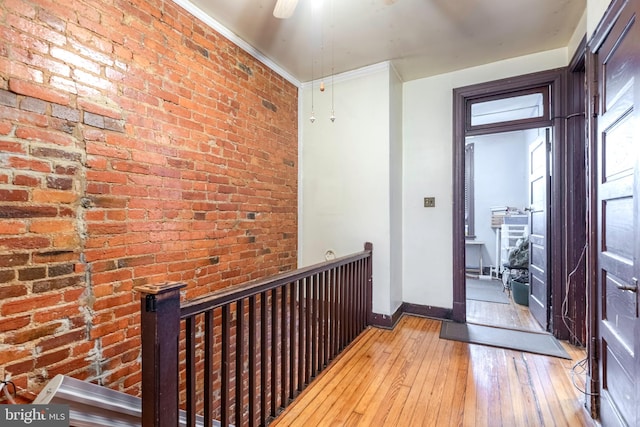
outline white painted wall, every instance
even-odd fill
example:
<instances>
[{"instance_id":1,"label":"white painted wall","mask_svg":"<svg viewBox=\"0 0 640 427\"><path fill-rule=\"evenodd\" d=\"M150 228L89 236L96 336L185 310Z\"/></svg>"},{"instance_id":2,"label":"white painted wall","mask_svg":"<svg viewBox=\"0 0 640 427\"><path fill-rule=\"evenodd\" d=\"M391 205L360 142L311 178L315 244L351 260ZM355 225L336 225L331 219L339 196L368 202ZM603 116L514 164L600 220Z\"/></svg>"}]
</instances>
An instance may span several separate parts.
<instances>
[{"instance_id":1,"label":"white painted wall","mask_svg":"<svg viewBox=\"0 0 640 427\"><path fill-rule=\"evenodd\" d=\"M404 196L403 242L404 246L403 297L405 302L436 307L453 308L452 264L452 90L458 87L565 66L568 62L567 48L563 48L508 60L405 83L403 116L404 182L403 186ZM424 196L436 196L436 208L423 208Z\"/></svg>"},{"instance_id":2,"label":"white painted wall","mask_svg":"<svg viewBox=\"0 0 640 427\"><path fill-rule=\"evenodd\" d=\"M401 104L398 78L392 76L393 72L388 63L360 71L356 76L338 77L334 80L334 103L336 120L333 124L329 119L331 112L331 85L329 80L325 81L327 89L321 93L316 82L313 99L316 122L311 124L308 119L311 114L311 86L306 84L302 89L304 103L301 114L302 139L300 144L302 169L300 185L300 230L299 263L301 267L324 261L325 251L332 250L339 257L363 250L364 242L371 241L374 246L373 271L373 309L375 313L392 314L391 302L402 298L400 283L397 290L391 291L392 264L402 257L402 247L391 257L391 229L399 229L401 206L393 206L390 189L394 188L394 202L400 198L396 193L400 190L402 137L401 110L391 112L391 105ZM396 252L401 238L394 233L393 247ZM401 281L401 270L393 273L394 281Z\"/></svg>"}]
</instances>

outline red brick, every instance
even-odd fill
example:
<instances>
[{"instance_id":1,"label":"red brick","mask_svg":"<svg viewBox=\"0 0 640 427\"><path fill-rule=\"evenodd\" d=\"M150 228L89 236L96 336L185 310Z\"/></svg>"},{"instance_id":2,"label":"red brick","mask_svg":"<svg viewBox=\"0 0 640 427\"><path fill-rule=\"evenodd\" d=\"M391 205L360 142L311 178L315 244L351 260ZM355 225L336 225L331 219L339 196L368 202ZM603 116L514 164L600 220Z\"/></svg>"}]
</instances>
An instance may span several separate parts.
<instances>
[{"instance_id":1,"label":"red brick","mask_svg":"<svg viewBox=\"0 0 640 427\"><path fill-rule=\"evenodd\" d=\"M33 249L46 248L50 246L50 239L43 237L21 237L19 238L0 238L0 248L5 248L11 250L22 250Z\"/></svg>"},{"instance_id":2,"label":"red brick","mask_svg":"<svg viewBox=\"0 0 640 427\"><path fill-rule=\"evenodd\" d=\"M72 250L57 250L55 251L45 251L37 253L33 255L33 263L53 263L69 261L76 260L79 255Z\"/></svg>"},{"instance_id":3,"label":"red brick","mask_svg":"<svg viewBox=\"0 0 640 427\"><path fill-rule=\"evenodd\" d=\"M123 328L109 335L102 337L101 341L103 349L103 355L110 358L116 356L118 352L113 352L112 349L110 354L105 350L108 348L119 347L126 350L131 348L135 346L140 346L139 340L133 340L125 341L125 334ZM118 324L122 325L122 321L119 321Z\"/></svg>"},{"instance_id":4,"label":"red brick","mask_svg":"<svg viewBox=\"0 0 640 427\"><path fill-rule=\"evenodd\" d=\"M81 357L73 358L69 357L61 364L47 368L47 373L50 379L54 377L54 376L59 374L72 376L73 378L85 381L89 378L95 377L95 372L89 367L85 356L88 351L83 351ZM72 353L78 347L71 349ZM93 348L93 344L92 342L89 349Z\"/></svg>"},{"instance_id":5,"label":"red brick","mask_svg":"<svg viewBox=\"0 0 640 427\"><path fill-rule=\"evenodd\" d=\"M56 290L79 285L82 284L82 277L78 276L68 276L64 277L56 278L51 279L38 281L33 284L32 293L42 293L54 290Z\"/></svg>"},{"instance_id":6,"label":"red brick","mask_svg":"<svg viewBox=\"0 0 640 427\"><path fill-rule=\"evenodd\" d=\"M44 86L35 84L27 81L16 79L9 79L9 88L14 92L24 95L63 105L69 105L70 100L68 95L54 91Z\"/></svg>"},{"instance_id":7,"label":"red brick","mask_svg":"<svg viewBox=\"0 0 640 427\"><path fill-rule=\"evenodd\" d=\"M97 311L109 309L134 302L133 295L129 294L123 295L116 295L109 297L100 298L94 305L94 309Z\"/></svg>"},{"instance_id":8,"label":"red brick","mask_svg":"<svg viewBox=\"0 0 640 427\"><path fill-rule=\"evenodd\" d=\"M31 159L27 159L20 157L9 157L9 163L10 167L20 170L20 169L33 171L36 172L41 172L48 173L51 171L51 167L50 163Z\"/></svg>"},{"instance_id":9,"label":"red brick","mask_svg":"<svg viewBox=\"0 0 640 427\"><path fill-rule=\"evenodd\" d=\"M31 357L31 350L25 349L20 347L8 346L2 346L0 349L0 366L5 366L7 372L11 372L13 375L22 373L27 371L23 370L14 371L10 370L6 365L7 363L22 359ZM34 363L30 361L31 362L27 362L29 367Z\"/></svg>"},{"instance_id":10,"label":"red brick","mask_svg":"<svg viewBox=\"0 0 640 427\"><path fill-rule=\"evenodd\" d=\"M101 273L94 273L93 278L92 276L94 285L111 284L118 281L124 280L128 280L132 278L132 274L131 270L127 269L121 269L119 270L112 271Z\"/></svg>"},{"instance_id":11,"label":"red brick","mask_svg":"<svg viewBox=\"0 0 640 427\"><path fill-rule=\"evenodd\" d=\"M33 341L46 336L52 335L60 328L61 324L59 323L51 323L53 324L43 325L28 329L24 329L11 333L5 334L5 342L8 344L14 344L12 345L27 343L25 342Z\"/></svg>"},{"instance_id":12,"label":"red brick","mask_svg":"<svg viewBox=\"0 0 640 427\"><path fill-rule=\"evenodd\" d=\"M59 220L60 219L44 220L45 219L39 220L35 219L31 223L30 231L34 233L42 233L46 234L51 233L57 233L73 231L75 230L75 221L67 219Z\"/></svg>"},{"instance_id":13,"label":"red brick","mask_svg":"<svg viewBox=\"0 0 640 427\"><path fill-rule=\"evenodd\" d=\"M66 318L67 319L74 319L74 316L77 316L79 311L79 305L77 300L70 303L65 304L59 303L56 305L51 307L47 310L37 312L33 314L33 318L34 322L39 323L44 323Z\"/></svg>"},{"instance_id":14,"label":"red brick","mask_svg":"<svg viewBox=\"0 0 640 427\"><path fill-rule=\"evenodd\" d=\"M40 185L41 180L37 177L28 175L16 175L13 181L14 185L21 186L35 187L39 185Z\"/></svg>"},{"instance_id":15,"label":"red brick","mask_svg":"<svg viewBox=\"0 0 640 427\"><path fill-rule=\"evenodd\" d=\"M41 296L24 298L19 300L14 300L7 302L3 302L0 307L0 312L4 316L9 316L13 314L24 313L29 313L35 310L55 306L61 299L61 295L45 295Z\"/></svg>"},{"instance_id":16,"label":"red brick","mask_svg":"<svg viewBox=\"0 0 640 427\"><path fill-rule=\"evenodd\" d=\"M30 324L31 320L31 317L27 315L28 316L24 316L9 318L0 318L0 332L5 332L10 331L17 330L26 326Z\"/></svg>"},{"instance_id":17,"label":"red brick","mask_svg":"<svg viewBox=\"0 0 640 427\"><path fill-rule=\"evenodd\" d=\"M59 133L61 132L28 127L20 127L15 130L16 137L29 140L41 141L67 147L71 147L75 145L76 139L69 135Z\"/></svg>"},{"instance_id":18,"label":"red brick","mask_svg":"<svg viewBox=\"0 0 640 427\"><path fill-rule=\"evenodd\" d=\"M27 152L27 146L24 142L4 141L0 141L0 151L4 152L8 152L25 155Z\"/></svg>"},{"instance_id":19,"label":"red brick","mask_svg":"<svg viewBox=\"0 0 640 427\"><path fill-rule=\"evenodd\" d=\"M42 354L35 358L35 368L46 368L51 366L59 362L65 361L68 357L71 351L67 348L63 348L63 349L56 351Z\"/></svg>"},{"instance_id":20,"label":"red brick","mask_svg":"<svg viewBox=\"0 0 640 427\"><path fill-rule=\"evenodd\" d=\"M18 280L23 281L30 281L44 278L47 274L47 270L46 267L27 267L29 268L20 269L18 272Z\"/></svg>"},{"instance_id":21,"label":"red brick","mask_svg":"<svg viewBox=\"0 0 640 427\"><path fill-rule=\"evenodd\" d=\"M0 224L0 235L17 235L26 233L27 227L24 221L2 221Z\"/></svg>"},{"instance_id":22,"label":"red brick","mask_svg":"<svg viewBox=\"0 0 640 427\"><path fill-rule=\"evenodd\" d=\"M76 342L80 342L86 339L86 329L80 329L78 330L72 331L59 335L55 336L51 336L50 338L41 340L38 344L38 348L39 346L43 352L53 349L70 345Z\"/></svg>"},{"instance_id":23,"label":"red brick","mask_svg":"<svg viewBox=\"0 0 640 427\"><path fill-rule=\"evenodd\" d=\"M0 135L8 135L11 130L13 129L13 125L10 121L0 120ZM3 146L2 142L0 142L0 148Z\"/></svg>"},{"instance_id":24,"label":"red brick","mask_svg":"<svg viewBox=\"0 0 640 427\"><path fill-rule=\"evenodd\" d=\"M97 115L109 117L115 119L122 119L122 111L116 109L110 108L104 105L100 105L90 101L83 99L79 99L78 104L79 108L83 110Z\"/></svg>"}]
</instances>

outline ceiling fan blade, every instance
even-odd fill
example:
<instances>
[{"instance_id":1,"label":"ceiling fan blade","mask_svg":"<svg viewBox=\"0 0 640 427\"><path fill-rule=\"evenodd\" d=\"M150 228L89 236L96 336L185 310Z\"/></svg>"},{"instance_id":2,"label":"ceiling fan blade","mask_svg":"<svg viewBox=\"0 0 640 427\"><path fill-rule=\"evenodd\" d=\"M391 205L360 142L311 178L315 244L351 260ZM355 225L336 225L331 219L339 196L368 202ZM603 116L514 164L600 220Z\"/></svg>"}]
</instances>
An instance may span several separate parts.
<instances>
[{"instance_id":1,"label":"ceiling fan blade","mask_svg":"<svg viewBox=\"0 0 640 427\"><path fill-rule=\"evenodd\" d=\"M296 6L297 6L298 0L277 0L273 13L276 18L285 19L290 18L295 10Z\"/></svg>"}]
</instances>

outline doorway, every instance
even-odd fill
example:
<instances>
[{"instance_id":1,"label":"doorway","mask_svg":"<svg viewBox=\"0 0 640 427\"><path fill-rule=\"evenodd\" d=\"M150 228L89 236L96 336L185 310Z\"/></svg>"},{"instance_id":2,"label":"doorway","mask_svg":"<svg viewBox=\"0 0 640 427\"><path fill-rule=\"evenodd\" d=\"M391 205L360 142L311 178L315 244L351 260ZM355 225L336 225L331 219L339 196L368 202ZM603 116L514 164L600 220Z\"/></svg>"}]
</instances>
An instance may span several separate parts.
<instances>
[{"instance_id":1,"label":"doorway","mask_svg":"<svg viewBox=\"0 0 640 427\"><path fill-rule=\"evenodd\" d=\"M465 140L465 217L466 238L465 242L466 270L465 274L467 322L511 329L527 330L539 332L543 331L542 327L532 314L528 305L536 305L535 296L529 301L529 272L531 268L529 258L531 187L530 183L532 174L539 172L531 169L530 150L546 143L548 128L535 128L514 131L468 136ZM512 110L514 105L503 105L508 110Z\"/></svg>"},{"instance_id":2,"label":"doorway","mask_svg":"<svg viewBox=\"0 0 640 427\"><path fill-rule=\"evenodd\" d=\"M548 180L543 181L548 188L546 204L550 207L544 211L544 222L537 222L537 228L542 224L541 234L543 238L544 251L536 254L544 258L537 263L543 267L543 271L538 271L537 278L543 281L535 297L541 304L537 320L543 329L552 332L557 338L565 338L567 328L559 320L562 316L562 298L566 283L562 277L563 223L567 224L561 214L561 197L565 184L563 175L565 168L562 163L566 158L564 153L566 116L563 107L562 97L567 69L557 69L528 75L455 89L454 94L453 194L453 320L460 322L467 322L466 278L467 270L466 248L469 238L465 205L465 144L467 137L549 127L553 141L543 151L549 157L546 161ZM543 110L539 114L489 123L471 123L473 105L534 93L541 94Z\"/></svg>"}]
</instances>

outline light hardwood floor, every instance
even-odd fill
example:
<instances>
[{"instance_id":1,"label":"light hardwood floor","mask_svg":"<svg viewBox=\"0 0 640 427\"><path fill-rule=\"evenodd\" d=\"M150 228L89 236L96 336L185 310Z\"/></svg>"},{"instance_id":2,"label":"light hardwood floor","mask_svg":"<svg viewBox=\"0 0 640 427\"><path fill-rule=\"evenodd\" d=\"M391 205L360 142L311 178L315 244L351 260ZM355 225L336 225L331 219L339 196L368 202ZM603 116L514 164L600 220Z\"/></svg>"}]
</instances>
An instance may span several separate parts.
<instances>
[{"instance_id":1,"label":"light hardwood floor","mask_svg":"<svg viewBox=\"0 0 640 427\"><path fill-rule=\"evenodd\" d=\"M572 366L585 356L584 350L562 343L574 360L569 360L439 339L440 321L412 316L404 316L393 330L369 328L304 391L292 405L273 422L273 426L482 426L595 426L583 406L585 398L572 384ZM578 376L576 383L583 384L585 378Z\"/></svg>"}]
</instances>

